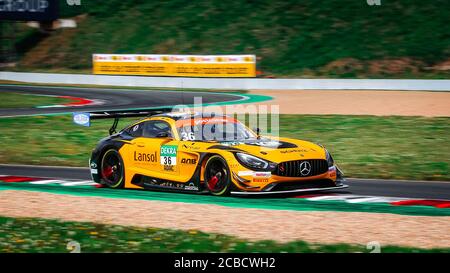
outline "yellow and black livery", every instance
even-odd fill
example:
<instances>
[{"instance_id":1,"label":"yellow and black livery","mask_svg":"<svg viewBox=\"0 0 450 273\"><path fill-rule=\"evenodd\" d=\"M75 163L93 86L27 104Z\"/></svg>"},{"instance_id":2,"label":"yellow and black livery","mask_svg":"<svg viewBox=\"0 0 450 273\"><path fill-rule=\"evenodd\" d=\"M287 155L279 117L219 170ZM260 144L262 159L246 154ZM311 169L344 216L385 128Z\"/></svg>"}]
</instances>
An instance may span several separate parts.
<instances>
[{"instance_id":1,"label":"yellow and black livery","mask_svg":"<svg viewBox=\"0 0 450 273\"><path fill-rule=\"evenodd\" d=\"M89 124L90 120L108 118L115 119L109 136L101 140L93 151L89 162L91 174L94 181L112 188L118 188L187 191L217 195L239 194L243 195L285 193L339 189L347 187L342 173L327 150L320 145L302 140L261 136L246 127L234 118L206 113L191 113L169 112L164 109L150 111L79 113L74 113L74 121L81 125ZM115 132L120 117L144 117L119 131Z\"/></svg>"}]
</instances>

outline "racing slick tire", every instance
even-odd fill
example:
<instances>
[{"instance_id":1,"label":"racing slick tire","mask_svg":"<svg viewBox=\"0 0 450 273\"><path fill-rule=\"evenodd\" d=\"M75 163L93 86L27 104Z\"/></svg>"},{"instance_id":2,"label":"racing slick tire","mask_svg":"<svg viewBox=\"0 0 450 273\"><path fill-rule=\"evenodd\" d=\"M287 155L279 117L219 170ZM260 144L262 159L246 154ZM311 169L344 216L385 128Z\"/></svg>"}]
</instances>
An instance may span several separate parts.
<instances>
[{"instance_id":1,"label":"racing slick tire","mask_svg":"<svg viewBox=\"0 0 450 273\"><path fill-rule=\"evenodd\" d=\"M204 178L205 183L208 190L212 195L219 196L226 196L230 194L231 188L231 177L229 168L225 160L221 156L217 155L212 155L207 161L205 165Z\"/></svg>"},{"instance_id":2,"label":"racing slick tire","mask_svg":"<svg viewBox=\"0 0 450 273\"><path fill-rule=\"evenodd\" d=\"M123 160L117 150L113 149L108 149L103 155L101 159L100 171L101 181L102 183L110 188L123 188L125 179L125 173Z\"/></svg>"}]
</instances>

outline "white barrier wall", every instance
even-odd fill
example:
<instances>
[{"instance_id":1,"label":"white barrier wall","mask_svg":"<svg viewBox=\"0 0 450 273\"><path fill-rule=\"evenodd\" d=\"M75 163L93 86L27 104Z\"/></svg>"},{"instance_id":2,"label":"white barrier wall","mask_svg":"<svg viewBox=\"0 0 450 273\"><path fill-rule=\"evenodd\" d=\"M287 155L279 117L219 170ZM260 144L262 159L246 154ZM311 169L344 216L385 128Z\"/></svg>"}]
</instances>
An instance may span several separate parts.
<instances>
[{"instance_id":1,"label":"white barrier wall","mask_svg":"<svg viewBox=\"0 0 450 273\"><path fill-rule=\"evenodd\" d=\"M9 72L0 72L0 80L6 80L33 83L68 84L86 84L99 85L122 86L151 87L182 88L228 89L232 90L255 89L279 89L302 90L307 89L311 90L318 89L341 90L414 90L441 91L450 91L450 80L414 80L380 79L289 79L233 78L193 78L171 77L117 76L95 75L69 74L35 73Z\"/></svg>"}]
</instances>

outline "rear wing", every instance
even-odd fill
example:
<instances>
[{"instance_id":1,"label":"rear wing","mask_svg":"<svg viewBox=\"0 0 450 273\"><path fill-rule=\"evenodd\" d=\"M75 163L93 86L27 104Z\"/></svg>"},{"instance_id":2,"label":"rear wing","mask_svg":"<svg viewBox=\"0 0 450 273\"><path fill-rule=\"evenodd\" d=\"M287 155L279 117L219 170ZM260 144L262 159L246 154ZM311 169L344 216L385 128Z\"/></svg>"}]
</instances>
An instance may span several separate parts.
<instances>
[{"instance_id":1,"label":"rear wing","mask_svg":"<svg viewBox=\"0 0 450 273\"><path fill-rule=\"evenodd\" d=\"M116 133L116 129L120 118L139 117L147 117L172 111L172 108L160 108L162 109L142 110L123 110L105 111L83 112L73 112L73 121L76 125L85 126L89 127L91 123L91 120L102 119L114 119L113 123L109 131L109 135Z\"/></svg>"}]
</instances>

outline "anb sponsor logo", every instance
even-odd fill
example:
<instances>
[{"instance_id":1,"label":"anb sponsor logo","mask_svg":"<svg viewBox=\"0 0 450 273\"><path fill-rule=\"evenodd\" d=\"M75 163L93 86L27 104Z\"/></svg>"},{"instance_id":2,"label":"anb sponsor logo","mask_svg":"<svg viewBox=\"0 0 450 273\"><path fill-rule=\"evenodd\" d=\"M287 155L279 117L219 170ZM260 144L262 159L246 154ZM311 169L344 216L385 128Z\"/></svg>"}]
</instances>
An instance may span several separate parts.
<instances>
[{"instance_id":1,"label":"anb sponsor logo","mask_svg":"<svg viewBox=\"0 0 450 273\"><path fill-rule=\"evenodd\" d=\"M189 159L183 158L181 161L182 164L196 164L197 160L196 162L196 159Z\"/></svg>"}]
</instances>

